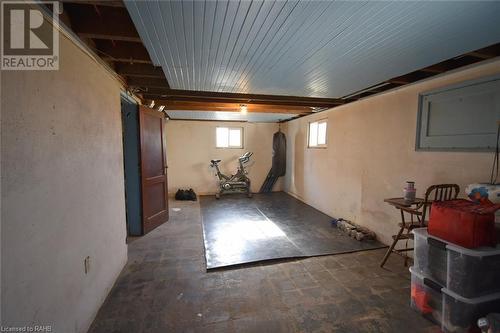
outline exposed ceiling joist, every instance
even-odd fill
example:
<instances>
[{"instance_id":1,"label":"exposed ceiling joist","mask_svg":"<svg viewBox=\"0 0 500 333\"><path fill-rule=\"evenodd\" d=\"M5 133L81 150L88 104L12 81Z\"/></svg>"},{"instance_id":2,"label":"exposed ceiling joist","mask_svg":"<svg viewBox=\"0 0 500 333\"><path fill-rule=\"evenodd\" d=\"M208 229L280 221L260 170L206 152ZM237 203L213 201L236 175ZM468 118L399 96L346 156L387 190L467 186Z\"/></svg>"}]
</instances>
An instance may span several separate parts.
<instances>
[{"instance_id":1,"label":"exposed ceiling joist","mask_svg":"<svg viewBox=\"0 0 500 333\"><path fill-rule=\"evenodd\" d=\"M99 39L103 39L121 41L140 43L141 41L139 37L133 37L115 34L106 34L94 32L92 33L87 33L82 32L78 33L79 37L84 38Z\"/></svg>"},{"instance_id":2,"label":"exposed ceiling joist","mask_svg":"<svg viewBox=\"0 0 500 333\"><path fill-rule=\"evenodd\" d=\"M90 2L74 2L70 3L66 2L63 9L68 12L71 19L71 25L73 30L82 38L102 39L142 43L135 27L131 21L128 12L124 7L110 6L103 5L99 2L94 3Z\"/></svg>"},{"instance_id":3,"label":"exposed ceiling joist","mask_svg":"<svg viewBox=\"0 0 500 333\"><path fill-rule=\"evenodd\" d=\"M93 5L102 6L115 7L119 7L123 8L124 6L123 2L120 0L100 0L102 1L96 0L60 0L61 2L66 3L80 4Z\"/></svg>"},{"instance_id":4,"label":"exposed ceiling joist","mask_svg":"<svg viewBox=\"0 0 500 333\"><path fill-rule=\"evenodd\" d=\"M448 70L446 67L438 64L436 65L434 65L423 68L420 71L428 73L439 74L444 72Z\"/></svg>"},{"instance_id":5,"label":"exposed ceiling joist","mask_svg":"<svg viewBox=\"0 0 500 333\"><path fill-rule=\"evenodd\" d=\"M127 79L127 81L128 85L136 87L158 88L166 89L170 89L170 88L166 79L165 78L143 77L138 77L134 76Z\"/></svg>"},{"instance_id":6,"label":"exposed ceiling joist","mask_svg":"<svg viewBox=\"0 0 500 333\"><path fill-rule=\"evenodd\" d=\"M312 107L290 106L267 104L250 104L228 103L204 102L174 101L165 101L160 100L156 101L156 105L165 105L165 110L188 111L208 111L231 112L240 112L243 104L246 108L246 112L293 114L308 114L313 112Z\"/></svg>"},{"instance_id":7,"label":"exposed ceiling joist","mask_svg":"<svg viewBox=\"0 0 500 333\"><path fill-rule=\"evenodd\" d=\"M218 93L212 92L189 91L179 90L165 90L154 88L148 90L148 92L144 94L146 98L153 99L169 100L205 102L232 103L246 104L247 103L260 104L289 105L315 107L332 107L346 103L341 99L320 98L308 97L286 96L273 95L251 94Z\"/></svg>"},{"instance_id":8,"label":"exposed ceiling joist","mask_svg":"<svg viewBox=\"0 0 500 333\"><path fill-rule=\"evenodd\" d=\"M411 83L411 81L403 78L395 78L393 79L389 79L387 82L398 85L404 85L410 83Z\"/></svg>"},{"instance_id":9,"label":"exposed ceiling joist","mask_svg":"<svg viewBox=\"0 0 500 333\"><path fill-rule=\"evenodd\" d=\"M485 52L471 52L466 55L468 55L481 59L489 59L495 57L495 55L494 54L490 54Z\"/></svg>"},{"instance_id":10,"label":"exposed ceiling joist","mask_svg":"<svg viewBox=\"0 0 500 333\"><path fill-rule=\"evenodd\" d=\"M121 41L95 40L95 44L98 51L103 59L116 62L123 62L131 64L135 63L148 64L153 64L146 49L140 44L131 42Z\"/></svg>"},{"instance_id":11,"label":"exposed ceiling joist","mask_svg":"<svg viewBox=\"0 0 500 333\"><path fill-rule=\"evenodd\" d=\"M156 67L150 64L136 64L120 63L116 63L115 69L117 73L123 76L131 77L150 78L165 78L163 71L160 67Z\"/></svg>"}]
</instances>

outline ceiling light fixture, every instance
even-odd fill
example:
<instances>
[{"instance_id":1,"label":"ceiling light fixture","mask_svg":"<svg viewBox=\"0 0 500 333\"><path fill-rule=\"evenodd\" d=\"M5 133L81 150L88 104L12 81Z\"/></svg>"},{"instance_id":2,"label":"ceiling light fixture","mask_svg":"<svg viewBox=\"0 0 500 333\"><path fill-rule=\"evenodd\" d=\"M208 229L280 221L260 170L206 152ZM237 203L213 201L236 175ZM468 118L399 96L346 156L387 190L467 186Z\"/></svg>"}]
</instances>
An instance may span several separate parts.
<instances>
[{"instance_id":1,"label":"ceiling light fixture","mask_svg":"<svg viewBox=\"0 0 500 333\"><path fill-rule=\"evenodd\" d=\"M149 107L152 108L154 107L155 103L155 102L153 99L150 103Z\"/></svg>"},{"instance_id":2,"label":"ceiling light fixture","mask_svg":"<svg viewBox=\"0 0 500 333\"><path fill-rule=\"evenodd\" d=\"M240 111L242 114L246 114L248 110L248 109L247 105L243 104L240 104Z\"/></svg>"}]
</instances>

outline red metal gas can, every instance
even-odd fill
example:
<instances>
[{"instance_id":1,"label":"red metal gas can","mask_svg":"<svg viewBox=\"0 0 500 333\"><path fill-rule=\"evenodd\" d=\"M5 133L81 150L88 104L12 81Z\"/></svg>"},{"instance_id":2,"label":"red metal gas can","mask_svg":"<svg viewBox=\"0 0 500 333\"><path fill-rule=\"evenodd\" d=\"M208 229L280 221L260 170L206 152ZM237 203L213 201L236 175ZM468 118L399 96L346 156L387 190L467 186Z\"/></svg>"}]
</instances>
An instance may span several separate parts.
<instances>
[{"instance_id":1,"label":"red metal gas can","mask_svg":"<svg viewBox=\"0 0 500 333\"><path fill-rule=\"evenodd\" d=\"M498 205L485 206L468 200L458 199L459 200L441 201L437 201L432 204L428 226L428 234L467 248L476 248L484 246L496 246L495 218L494 213L499 207Z\"/></svg>"}]
</instances>

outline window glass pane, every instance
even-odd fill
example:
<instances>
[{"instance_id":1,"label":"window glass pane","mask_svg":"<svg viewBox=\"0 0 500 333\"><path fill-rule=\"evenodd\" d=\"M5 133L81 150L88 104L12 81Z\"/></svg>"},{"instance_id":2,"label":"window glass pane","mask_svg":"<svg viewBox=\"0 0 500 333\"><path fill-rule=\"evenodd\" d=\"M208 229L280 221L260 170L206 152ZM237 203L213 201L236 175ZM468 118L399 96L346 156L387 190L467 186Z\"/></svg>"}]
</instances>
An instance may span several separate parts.
<instances>
[{"instance_id":1,"label":"window glass pane","mask_svg":"<svg viewBox=\"0 0 500 333\"><path fill-rule=\"evenodd\" d=\"M239 128L235 129L229 129L229 146L234 147L241 147L241 129L237 129Z\"/></svg>"},{"instance_id":2,"label":"window glass pane","mask_svg":"<svg viewBox=\"0 0 500 333\"><path fill-rule=\"evenodd\" d=\"M313 147L316 146L317 146L318 142L317 137L318 139L318 123L316 122L314 122L309 124L309 146Z\"/></svg>"},{"instance_id":3,"label":"window glass pane","mask_svg":"<svg viewBox=\"0 0 500 333\"><path fill-rule=\"evenodd\" d=\"M218 127L217 129L216 127L216 147L224 148L229 146L228 138L229 138L228 132L230 130L227 128L222 127Z\"/></svg>"},{"instance_id":4,"label":"window glass pane","mask_svg":"<svg viewBox=\"0 0 500 333\"><path fill-rule=\"evenodd\" d=\"M327 123L325 122L321 122L318 126L318 144L321 145L325 145L326 143L326 133Z\"/></svg>"}]
</instances>

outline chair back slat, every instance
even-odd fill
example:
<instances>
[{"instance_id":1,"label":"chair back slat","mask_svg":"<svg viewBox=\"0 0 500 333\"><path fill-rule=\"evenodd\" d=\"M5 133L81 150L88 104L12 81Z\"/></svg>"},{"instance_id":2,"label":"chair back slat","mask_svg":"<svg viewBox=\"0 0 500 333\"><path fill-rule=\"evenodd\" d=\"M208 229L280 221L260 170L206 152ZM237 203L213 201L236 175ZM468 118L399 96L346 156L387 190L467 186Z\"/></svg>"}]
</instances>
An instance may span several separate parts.
<instances>
[{"instance_id":1,"label":"chair back slat","mask_svg":"<svg viewBox=\"0 0 500 333\"><path fill-rule=\"evenodd\" d=\"M436 184L438 185L433 185L428 188L425 194L425 197L423 210L422 221L425 221L426 216L428 210L430 213L430 209L433 201L444 201L453 200L457 198L460 191L459 185L455 184Z\"/></svg>"}]
</instances>

